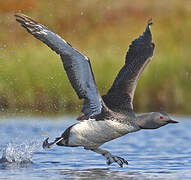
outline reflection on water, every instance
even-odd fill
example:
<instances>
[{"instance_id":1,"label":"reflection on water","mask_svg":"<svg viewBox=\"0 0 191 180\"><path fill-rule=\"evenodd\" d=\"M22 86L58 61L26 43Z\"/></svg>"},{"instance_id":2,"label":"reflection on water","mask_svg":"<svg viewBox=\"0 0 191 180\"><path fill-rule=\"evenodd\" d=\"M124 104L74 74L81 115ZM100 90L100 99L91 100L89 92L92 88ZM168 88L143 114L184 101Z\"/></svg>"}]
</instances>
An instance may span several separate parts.
<instances>
[{"instance_id":1,"label":"reflection on water","mask_svg":"<svg viewBox=\"0 0 191 180\"><path fill-rule=\"evenodd\" d=\"M153 179L191 179L191 130L190 132L191 122L188 118L177 118L180 122L179 124L166 126L156 130L145 130L130 134L112 141L102 146L104 148L110 151L114 154L122 157L128 160L129 164L123 168L119 168L116 163L107 167L104 157L90 151L87 151L82 148L60 147L56 146L51 149L43 150L41 146L43 139L49 136L53 139L61 134L65 128L74 123L71 119L71 117L66 117L55 120L34 118L24 118L16 120L6 119L2 119L0 122L0 151L1 149L0 158L0 179L51 179L100 179L98 180L107 179L128 179L132 180Z\"/></svg>"},{"instance_id":2,"label":"reflection on water","mask_svg":"<svg viewBox=\"0 0 191 180\"><path fill-rule=\"evenodd\" d=\"M74 179L81 179L88 178L92 180L103 179L122 180L122 179L126 180L141 179L149 179L149 176L141 174L142 173L137 172L125 171L113 170L113 171L106 168L107 169L102 168L104 169L94 168L96 169L91 168L93 169L75 170L61 170L60 173L62 175L64 175L64 177L68 177L67 176Z\"/></svg>"}]
</instances>

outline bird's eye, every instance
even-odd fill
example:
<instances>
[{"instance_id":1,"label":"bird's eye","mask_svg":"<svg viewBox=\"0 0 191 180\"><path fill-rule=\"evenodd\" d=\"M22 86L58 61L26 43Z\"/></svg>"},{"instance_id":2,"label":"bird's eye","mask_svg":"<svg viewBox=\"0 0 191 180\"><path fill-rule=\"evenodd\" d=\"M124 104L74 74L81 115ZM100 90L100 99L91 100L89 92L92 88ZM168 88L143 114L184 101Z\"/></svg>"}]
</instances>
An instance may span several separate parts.
<instances>
[{"instance_id":1,"label":"bird's eye","mask_svg":"<svg viewBox=\"0 0 191 180\"><path fill-rule=\"evenodd\" d=\"M163 119L163 116L160 116L160 119Z\"/></svg>"}]
</instances>

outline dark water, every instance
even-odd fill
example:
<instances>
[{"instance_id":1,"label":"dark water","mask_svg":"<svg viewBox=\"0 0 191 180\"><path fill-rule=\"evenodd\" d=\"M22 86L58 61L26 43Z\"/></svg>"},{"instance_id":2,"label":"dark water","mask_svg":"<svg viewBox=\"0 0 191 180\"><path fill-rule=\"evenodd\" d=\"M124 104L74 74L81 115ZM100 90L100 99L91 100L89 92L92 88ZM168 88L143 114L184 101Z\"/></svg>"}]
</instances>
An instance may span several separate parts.
<instances>
[{"instance_id":1,"label":"dark water","mask_svg":"<svg viewBox=\"0 0 191 180\"><path fill-rule=\"evenodd\" d=\"M182 118L178 117L175 118L181 123L168 125L157 130L144 130L130 134L107 143L102 146L104 148L108 150L115 155L120 156L128 160L129 165L120 169L116 163L108 167L105 162L104 157L90 151L85 150L82 148L75 148L54 146L53 149L43 150L41 146L43 140L50 135L52 141L53 139L61 134L65 128L74 123L71 117L66 117L54 119L34 118L20 118L1 119L0 122L0 179L28 180L33 179L50 179L54 180L59 179L85 179L98 180L113 179L120 180L124 179L133 180L158 179L191 179L191 118L187 117Z\"/></svg>"}]
</instances>

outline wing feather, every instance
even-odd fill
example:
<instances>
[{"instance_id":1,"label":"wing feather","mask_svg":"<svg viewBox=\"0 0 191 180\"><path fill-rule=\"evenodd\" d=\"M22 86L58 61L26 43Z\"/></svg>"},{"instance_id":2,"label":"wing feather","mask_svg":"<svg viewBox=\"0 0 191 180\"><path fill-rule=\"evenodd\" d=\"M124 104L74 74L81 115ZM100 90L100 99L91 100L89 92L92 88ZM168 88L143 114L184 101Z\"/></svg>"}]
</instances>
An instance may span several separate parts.
<instances>
[{"instance_id":1,"label":"wing feather","mask_svg":"<svg viewBox=\"0 0 191 180\"><path fill-rule=\"evenodd\" d=\"M16 15L15 13L16 19L30 34L31 34L38 39L43 42L47 45L54 51L61 56L64 68L67 74L69 80L76 93L80 99L85 99L85 104L86 108L83 108L82 111L88 118L92 116L94 116L100 114L102 109L102 100L96 87L96 86L91 66L89 59L84 55L78 51L74 48L68 43L59 36L48 29L46 27L23 14L17 13Z\"/></svg>"},{"instance_id":2,"label":"wing feather","mask_svg":"<svg viewBox=\"0 0 191 180\"><path fill-rule=\"evenodd\" d=\"M133 100L134 94L138 80L141 74L153 55L154 48L154 44L152 42L152 35L150 29L150 25L152 24L151 20L149 20L146 29L143 34L133 41L129 48L129 49L126 55L126 59L125 64L120 71L117 76L112 86L109 90L107 94L102 97L104 101L108 108L112 109L114 111L128 113L128 112L133 114Z\"/></svg>"}]
</instances>

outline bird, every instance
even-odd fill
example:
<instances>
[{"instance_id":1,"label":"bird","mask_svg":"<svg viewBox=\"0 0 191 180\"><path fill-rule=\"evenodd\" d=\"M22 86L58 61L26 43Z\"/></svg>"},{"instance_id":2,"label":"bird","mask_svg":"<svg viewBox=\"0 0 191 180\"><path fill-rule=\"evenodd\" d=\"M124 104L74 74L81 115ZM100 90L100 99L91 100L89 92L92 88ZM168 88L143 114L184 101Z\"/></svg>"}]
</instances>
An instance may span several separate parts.
<instances>
[{"instance_id":1,"label":"bird","mask_svg":"<svg viewBox=\"0 0 191 180\"><path fill-rule=\"evenodd\" d=\"M47 137L43 143L43 148L50 148L54 145L69 147L76 147L80 146L87 150L90 150L105 157L107 165L114 163L117 163L121 168L124 164L128 165L128 161L121 157L112 154L106 150L99 147L107 142L130 133L145 129L156 129L161 127L170 123L179 123L172 119L167 113L161 112L153 112L140 114L136 114L133 109L133 100L136 86L140 76L147 65L151 60L154 51L155 45L152 41L151 27L152 23L152 19L148 19L145 31L139 37L132 41L126 54L125 63L120 70L115 79L111 87L106 94L101 96L97 88L94 76L89 58L70 45L69 43L43 25L29 17L21 13L16 13L15 16L17 22L36 38L43 42L60 56L68 78L79 99L84 99L81 112L77 118L78 122L74 124L66 129L63 133L52 142L49 142Z\"/></svg>"}]
</instances>

